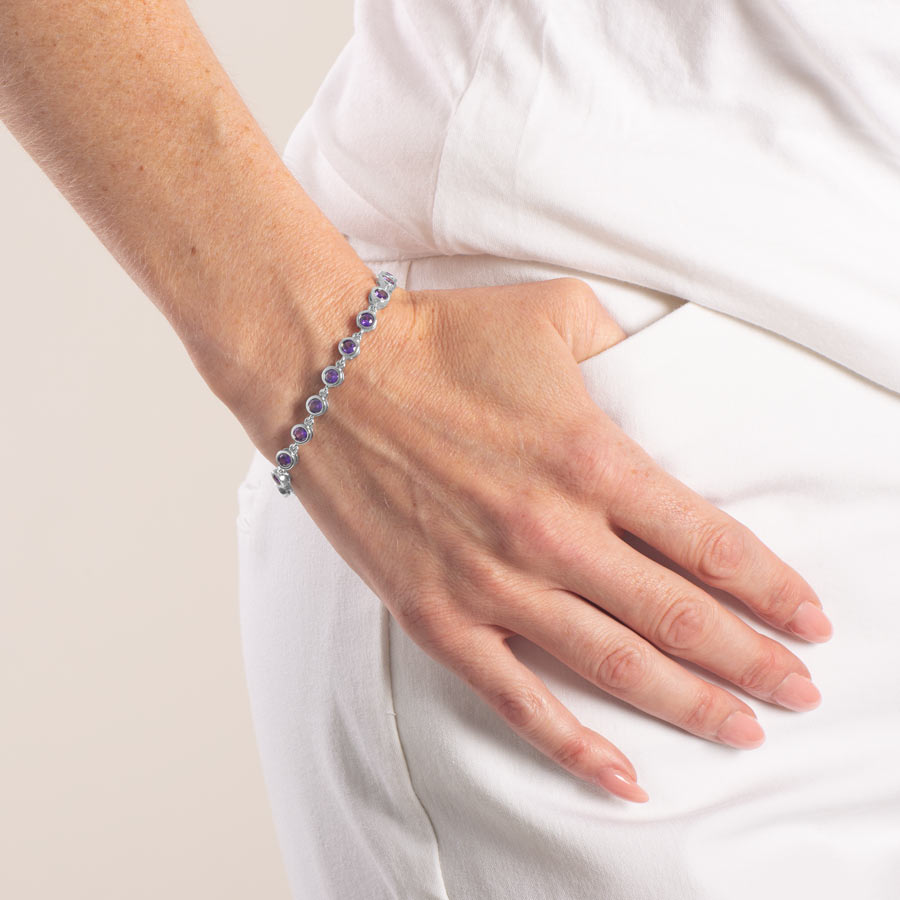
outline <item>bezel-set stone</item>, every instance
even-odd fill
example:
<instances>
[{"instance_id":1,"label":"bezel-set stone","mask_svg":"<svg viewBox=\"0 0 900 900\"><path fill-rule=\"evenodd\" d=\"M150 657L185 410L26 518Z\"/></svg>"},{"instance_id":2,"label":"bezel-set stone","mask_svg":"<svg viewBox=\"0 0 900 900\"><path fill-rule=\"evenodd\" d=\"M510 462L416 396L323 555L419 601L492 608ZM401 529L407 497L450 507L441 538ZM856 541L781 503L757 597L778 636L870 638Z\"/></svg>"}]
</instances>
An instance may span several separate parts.
<instances>
[{"instance_id":1,"label":"bezel-set stone","mask_svg":"<svg viewBox=\"0 0 900 900\"><path fill-rule=\"evenodd\" d=\"M323 369L321 375L324 384L331 388L332 388L342 383L344 377L343 366L331 365ZM329 380L332 372L336 373L336 374L333 380Z\"/></svg>"},{"instance_id":2,"label":"bezel-set stone","mask_svg":"<svg viewBox=\"0 0 900 900\"><path fill-rule=\"evenodd\" d=\"M272 471L271 475L279 491L283 495L288 495L292 493L291 478L289 473L278 466Z\"/></svg>"},{"instance_id":3,"label":"bezel-set stone","mask_svg":"<svg viewBox=\"0 0 900 900\"><path fill-rule=\"evenodd\" d=\"M359 312L356 317L356 325L364 332L369 332L375 329L377 322L377 315L372 311L367 309ZM363 324L366 322L370 322L370 324Z\"/></svg>"},{"instance_id":4,"label":"bezel-set stone","mask_svg":"<svg viewBox=\"0 0 900 900\"><path fill-rule=\"evenodd\" d=\"M276 452L276 467L270 475L283 496L293 494L289 470L297 464L299 447L312 439L315 418L327 411L328 405L327 397L329 390L343 382L346 361L358 355L363 335L377 327L377 311L387 306L392 291L397 285L397 278L389 272L383 271L376 276L376 286L369 291L368 308L357 313L356 322L359 330L352 335L341 339L338 343L339 357L334 364L324 368L321 373L324 387L306 399L306 408L309 415L300 423L293 425L290 431L293 440L289 447Z\"/></svg>"},{"instance_id":5,"label":"bezel-set stone","mask_svg":"<svg viewBox=\"0 0 900 900\"><path fill-rule=\"evenodd\" d=\"M390 297L390 292L384 288L380 287L377 285L371 289L369 296L369 304L377 309L383 308L388 304Z\"/></svg>"},{"instance_id":6,"label":"bezel-set stone","mask_svg":"<svg viewBox=\"0 0 900 900\"><path fill-rule=\"evenodd\" d=\"M297 460L296 452L291 450L290 448L285 448L277 452L275 459L279 467L283 469L288 470L296 464Z\"/></svg>"}]
</instances>

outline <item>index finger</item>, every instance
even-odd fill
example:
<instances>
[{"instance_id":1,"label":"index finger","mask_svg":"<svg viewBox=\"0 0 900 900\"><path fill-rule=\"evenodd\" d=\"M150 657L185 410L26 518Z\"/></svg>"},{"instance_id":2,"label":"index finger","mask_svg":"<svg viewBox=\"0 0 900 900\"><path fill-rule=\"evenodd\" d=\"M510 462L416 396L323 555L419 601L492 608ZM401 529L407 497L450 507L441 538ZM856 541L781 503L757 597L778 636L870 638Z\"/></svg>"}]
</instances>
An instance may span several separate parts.
<instances>
[{"instance_id":1,"label":"index finger","mask_svg":"<svg viewBox=\"0 0 900 900\"><path fill-rule=\"evenodd\" d=\"M834 630L816 593L800 574L772 551L752 530L664 470L638 444L627 474L606 499L609 520L662 552L670 559L711 586L728 592L743 602L769 624L813 642L827 641Z\"/></svg>"}]
</instances>

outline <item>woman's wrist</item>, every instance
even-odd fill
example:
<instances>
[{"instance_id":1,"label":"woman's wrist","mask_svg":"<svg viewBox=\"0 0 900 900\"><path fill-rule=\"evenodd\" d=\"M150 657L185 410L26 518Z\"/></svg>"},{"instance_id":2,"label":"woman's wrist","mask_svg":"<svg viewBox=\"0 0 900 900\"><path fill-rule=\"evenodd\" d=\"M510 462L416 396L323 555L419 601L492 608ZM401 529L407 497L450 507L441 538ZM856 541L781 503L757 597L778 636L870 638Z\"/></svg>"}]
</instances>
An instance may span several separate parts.
<instances>
[{"instance_id":1,"label":"woman's wrist","mask_svg":"<svg viewBox=\"0 0 900 900\"><path fill-rule=\"evenodd\" d=\"M260 392L277 393L305 362L306 347L321 351L332 340L348 302L374 278L347 242L306 194L251 115L182 2L159 0L151 11L126 3L60 0L37 4L13 1L0 7L0 109L5 123L175 329L205 381L244 423L260 400Z\"/></svg>"},{"instance_id":2,"label":"woman's wrist","mask_svg":"<svg viewBox=\"0 0 900 900\"><path fill-rule=\"evenodd\" d=\"M321 387L320 370L335 359L337 340L353 332L353 315L364 306L369 291L376 282L373 273L357 258L356 266L339 259L320 258L279 266L276 282L254 293L241 307L227 327L215 329L215 333L199 333L193 345L186 344L193 361L211 389L237 417L257 447L275 450L287 442L289 428L296 422L307 396Z\"/></svg>"}]
</instances>

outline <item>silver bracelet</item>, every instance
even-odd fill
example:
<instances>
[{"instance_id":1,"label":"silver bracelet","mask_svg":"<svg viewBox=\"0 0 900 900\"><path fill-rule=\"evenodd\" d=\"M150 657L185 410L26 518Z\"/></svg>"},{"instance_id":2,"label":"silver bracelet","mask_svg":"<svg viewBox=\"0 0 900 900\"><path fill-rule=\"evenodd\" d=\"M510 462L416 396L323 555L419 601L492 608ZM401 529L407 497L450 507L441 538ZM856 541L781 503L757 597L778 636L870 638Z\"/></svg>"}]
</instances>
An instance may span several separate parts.
<instances>
[{"instance_id":1,"label":"silver bracelet","mask_svg":"<svg viewBox=\"0 0 900 900\"><path fill-rule=\"evenodd\" d=\"M368 294L368 307L357 314L356 320L359 330L352 335L338 341L339 359L322 370L321 375L324 386L317 394L313 394L306 400L307 418L290 429L292 441L288 447L278 452L275 458L277 466L271 473L281 495L287 496L293 493L289 471L296 463L300 446L312 440L314 419L324 414L328 407L328 391L343 382L345 363L358 355L363 334L373 331L377 323L377 312L386 306L397 283L396 277L388 272L383 271L378 274L375 285Z\"/></svg>"}]
</instances>

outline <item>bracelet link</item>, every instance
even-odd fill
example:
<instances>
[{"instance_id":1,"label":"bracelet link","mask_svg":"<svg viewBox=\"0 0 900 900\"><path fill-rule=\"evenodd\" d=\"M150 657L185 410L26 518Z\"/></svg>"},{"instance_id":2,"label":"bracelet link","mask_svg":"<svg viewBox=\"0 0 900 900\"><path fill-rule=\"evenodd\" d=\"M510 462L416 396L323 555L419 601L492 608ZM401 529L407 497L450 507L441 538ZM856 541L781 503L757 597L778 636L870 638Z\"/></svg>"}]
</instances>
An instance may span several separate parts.
<instances>
[{"instance_id":1,"label":"bracelet link","mask_svg":"<svg viewBox=\"0 0 900 900\"><path fill-rule=\"evenodd\" d=\"M369 291L367 308L356 314L356 323L359 330L347 337L341 338L337 345L339 356L335 363L324 368L320 375L325 386L306 400L307 419L291 427L290 434L292 441L290 445L276 454L276 468L270 473L280 493L284 496L292 495L293 491L289 470L297 463L299 447L313 439L313 420L328 411L328 391L343 382L346 362L358 356L363 335L375 329L377 322L377 312L387 306L392 292L397 285L397 277L388 272L382 270L376 277L376 285Z\"/></svg>"}]
</instances>

